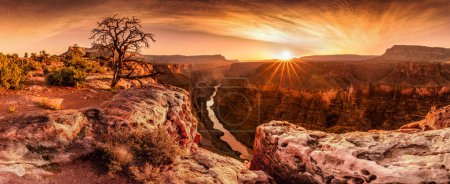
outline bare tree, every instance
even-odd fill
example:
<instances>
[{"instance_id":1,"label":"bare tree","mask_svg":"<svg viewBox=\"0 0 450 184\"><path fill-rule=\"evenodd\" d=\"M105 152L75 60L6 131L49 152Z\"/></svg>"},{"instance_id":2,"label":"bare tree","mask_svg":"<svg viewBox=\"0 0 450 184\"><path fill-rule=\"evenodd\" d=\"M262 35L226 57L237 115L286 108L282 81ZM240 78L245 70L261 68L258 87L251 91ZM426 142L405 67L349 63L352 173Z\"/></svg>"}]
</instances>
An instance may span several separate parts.
<instances>
[{"instance_id":1,"label":"bare tree","mask_svg":"<svg viewBox=\"0 0 450 184\"><path fill-rule=\"evenodd\" d=\"M109 53L111 58L113 72L114 74L111 84L111 88L115 87L121 78L137 79L154 76L156 74L152 74L137 76L132 76L134 69L130 72L126 74L122 74L123 65L127 62L134 62L139 63L148 68L147 63L144 61L136 57L140 52L140 48L149 48L149 42L155 42L154 35L150 33L146 33L142 31L141 20L134 17L131 18L125 17L120 18L115 15L111 17L108 17L97 23L97 27L93 29L91 39L95 40L93 41L92 45L100 51Z\"/></svg>"}]
</instances>

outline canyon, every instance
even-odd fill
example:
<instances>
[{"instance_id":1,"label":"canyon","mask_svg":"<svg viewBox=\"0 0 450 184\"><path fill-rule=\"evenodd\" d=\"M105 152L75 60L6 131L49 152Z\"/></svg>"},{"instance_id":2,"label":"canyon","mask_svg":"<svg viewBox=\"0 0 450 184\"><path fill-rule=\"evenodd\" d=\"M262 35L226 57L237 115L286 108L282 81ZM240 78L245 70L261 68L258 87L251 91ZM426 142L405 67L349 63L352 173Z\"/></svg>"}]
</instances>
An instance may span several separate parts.
<instances>
[{"instance_id":1,"label":"canyon","mask_svg":"<svg viewBox=\"0 0 450 184\"><path fill-rule=\"evenodd\" d=\"M339 133L354 131L367 131L371 129L394 130L407 123L423 119L432 108L439 108L450 104L450 65L444 62L427 61L404 62L403 59L415 58L415 55L406 55L400 60L383 60L387 54L391 56L391 52L400 53L416 49L416 47L394 46L383 56L377 57L362 61L307 61L295 60L290 64L293 68L282 73L281 68L289 66L283 63L235 63L231 65L217 93L215 110L225 127L231 131L239 140L249 147L253 147L254 131L257 126L275 120L288 121L308 129ZM427 56L432 58L443 49L439 49L436 51L418 52L417 57L422 58ZM274 71L279 67L279 71Z\"/></svg>"},{"instance_id":2,"label":"canyon","mask_svg":"<svg viewBox=\"0 0 450 184\"><path fill-rule=\"evenodd\" d=\"M155 78L147 81L122 81L119 86L123 89L100 103L80 108L54 111L46 110L18 113L0 118L0 183L59 183L67 177L78 175L93 179L84 183L106 182L129 183L129 179L122 176L112 179L96 171L96 160L90 157L113 129L121 128L133 133L139 130L157 131L164 130L177 139L177 146L181 151L175 162L159 168L159 174L163 183L243 183L247 184L284 183L444 183L449 181L450 136L450 65L446 49L411 46L394 46L381 56L345 56L307 57L286 62L257 62L249 63L230 61L219 55L190 57L184 56L157 56L149 57L159 61L149 61L152 70L156 72Z\"/></svg>"}]
</instances>

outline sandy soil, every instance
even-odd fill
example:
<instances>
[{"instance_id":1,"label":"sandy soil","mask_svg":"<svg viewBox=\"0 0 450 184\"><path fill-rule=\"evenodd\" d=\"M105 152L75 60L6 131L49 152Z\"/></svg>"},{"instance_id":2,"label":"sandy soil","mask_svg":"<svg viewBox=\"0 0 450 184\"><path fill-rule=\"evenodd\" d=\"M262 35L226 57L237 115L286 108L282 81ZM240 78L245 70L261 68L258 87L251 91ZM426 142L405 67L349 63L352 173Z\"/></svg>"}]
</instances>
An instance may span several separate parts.
<instances>
[{"instance_id":1,"label":"sandy soil","mask_svg":"<svg viewBox=\"0 0 450 184\"><path fill-rule=\"evenodd\" d=\"M122 176L110 176L105 172L99 169L90 161L84 161L78 160L71 163L60 166L59 168L55 169L54 174L45 176L41 178L37 178L29 176L20 177L13 174L8 174L3 181L0 178L0 183L28 184L108 184L126 184L131 183L129 180Z\"/></svg>"},{"instance_id":2,"label":"sandy soil","mask_svg":"<svg viewBox=\"0 0 450 184\"><path fill-rule=\"evenodd\" d=\"M39 106L35 101L31 99L38 97L46 97L51 99L58 98L63 98L62 109L77 109L97 105L106 100L110 99L115 94L111 90L97 89L89 87L54 87L45 85L44 79L41 77L34 77L30 82L30 84L25 86L24 89L18 90L6 90L0 91L0 118L9 115L20 112L28 112L42 110L49 110L44 107ZM15 107L14 113L10 111L12 107Z\"/></svg>"}]
</instances>

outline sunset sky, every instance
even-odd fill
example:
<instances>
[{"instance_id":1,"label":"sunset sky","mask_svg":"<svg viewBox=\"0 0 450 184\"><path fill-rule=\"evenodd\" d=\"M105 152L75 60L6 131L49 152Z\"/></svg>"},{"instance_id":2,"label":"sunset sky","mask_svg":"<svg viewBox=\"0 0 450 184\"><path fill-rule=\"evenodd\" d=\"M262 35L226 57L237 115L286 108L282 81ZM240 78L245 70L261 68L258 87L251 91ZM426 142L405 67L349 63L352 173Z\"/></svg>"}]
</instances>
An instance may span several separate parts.
<instances>
[{"instance_id":1,"label":"sunset sky","mask_svg":"<svg viewBox=\"0 0 450 184\"><path fill-rule=\"evenodd\" d=\"M281 53L289 51L296 56L319 54L381 54L387 48L395 44L408 44L444 47L450 47L450 0L364 0L356 1L346 0L334 1L304 0L298 1L214 0L183 1L167 0L141 1L75 0L0 0L0 52L11 53L37 52L41 49L56 55L65 51L69 45L90 46L90 32L96 22L107 16L118 14L122 16L134 16L143 20L143 30L155 34L157 42L151 45L150 49L143 50L143 54L182 54L187 55L210 54L221 54L230 59L267 59L275 57Z\"/></svg>"}]
</instances>

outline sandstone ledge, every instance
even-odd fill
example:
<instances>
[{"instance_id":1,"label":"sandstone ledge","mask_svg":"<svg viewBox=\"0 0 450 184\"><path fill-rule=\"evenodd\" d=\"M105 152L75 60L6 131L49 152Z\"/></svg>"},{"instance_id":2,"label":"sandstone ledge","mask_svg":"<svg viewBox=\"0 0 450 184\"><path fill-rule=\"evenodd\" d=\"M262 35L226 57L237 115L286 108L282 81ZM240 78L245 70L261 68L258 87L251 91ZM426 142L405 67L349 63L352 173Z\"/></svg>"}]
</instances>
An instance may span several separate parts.
<instances>
[{"instance_id":1,"label":"sandstone ledge","mask_svg":"<svg viewBox=\"0 0 450 184\"><path fill-rule=\"evenodd\" d=\"M354 132L342 134L337 134L306 130L300 126L280 121L274 121L257 127L254 146L254 155L251 165L251 169L262 170L268 173L279 183L402 183L446 183L450 181L450 128L412 133L393 131Z\"/></svg>"}]
</instances>

